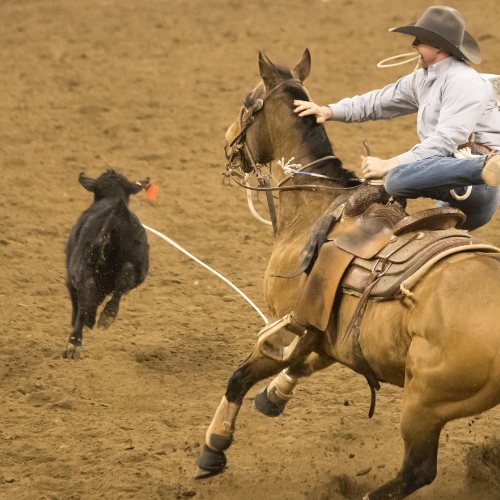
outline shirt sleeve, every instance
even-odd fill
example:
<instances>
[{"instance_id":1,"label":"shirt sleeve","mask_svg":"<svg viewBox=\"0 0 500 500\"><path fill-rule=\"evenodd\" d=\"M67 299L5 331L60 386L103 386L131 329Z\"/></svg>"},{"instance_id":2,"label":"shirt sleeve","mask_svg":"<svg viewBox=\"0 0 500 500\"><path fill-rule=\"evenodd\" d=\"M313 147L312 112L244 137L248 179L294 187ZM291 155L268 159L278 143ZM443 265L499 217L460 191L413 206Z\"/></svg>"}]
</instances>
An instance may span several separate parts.
<instances>
[{"instance_id":1,"label":"shirt sleeve","mask_svg":"<svg viewBox=\"0 0 500 500\"><path fill-rule=\"evenodd\" d=\"M401 164L419 160L434 156L450 156L454 154L458 145L466 143L476 126L488 104L490 92L486 91L482 81L476 81L464 78L453 78L444 84L441 93L441 105L435 129L433 133L410 151L397 157ZM426 118L422 115L421 120ZM426 112L425 108L422 113Z\"/></svg>"},{"instance_id":2,"label":"shirt sleeve","mask_svg":"<svg viewBox=\"0 0 500 500\"><path fill-rule=\"evenodd\" d=\"M342 121L346 123L357 123L372 120L389 119L410 114L417 112L418 108L412 89L412 83L413 75L410 74L387 86L382 89L372 91L362 95L344 99L335 104L328 105L332 110L333 115L329 120Z\"/></svg>"}]
</instances>

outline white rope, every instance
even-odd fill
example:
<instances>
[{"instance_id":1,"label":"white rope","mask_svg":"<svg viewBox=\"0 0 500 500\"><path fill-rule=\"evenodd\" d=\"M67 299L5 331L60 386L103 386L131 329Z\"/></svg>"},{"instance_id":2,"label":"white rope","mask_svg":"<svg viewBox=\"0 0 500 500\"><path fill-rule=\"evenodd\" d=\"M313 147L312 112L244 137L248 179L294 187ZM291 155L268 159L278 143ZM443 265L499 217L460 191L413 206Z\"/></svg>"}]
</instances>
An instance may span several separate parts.
<instances>
[{"instance_id":1,"label":"white rope","mask_svg":"<svg viewBox=\"0 0 500 500\"><path fill-rule=\"evenodd\" d=\"M419 58L421 56L413 52L411 53L401 54L387 58L381 61L377 64L377 67L382 68L392 67L402 65L415 60ZM392 60L401 58L408 56L413 56L413 57L397 63L387 64L383 64L385 63Z\"/></svg>"},{"instance_id":2,"label":"white rope","mask_svg":"<svg viewBox=\"0 0 500 500\"><path fill-rule=\"evenodd\" d=\"M185 250L179 245L172 240L161 233L143 224L142 224L145 229L155 234L163 239L176 248L195 261L210 271L220 278L229 285L241 295L259 314L264 320L267 325L268 322L267 318L264 315L258 308L249 298L227 279L204 263Z\"/></svg>"},{"instance_id":3,"label":"white rope","mask_svg":"<svg viewBox=\"0 0 500 500\"><path fill-rule=\"evenodd\" d=\"M457 150L453 155L458 159L465 159L478 157L480 155L475 155L471 153L471 148L468 147ZM450 190L452 197L459 201L467 199L470 195L472 191L472 186L467 186L466 192L462 195L457 194L454 189ZM475 141L472 137L471 142Z\"/></svg>"},{"instance_id":4,"label":"white rope","mask_svg":"<svg viewBox=\"0 0 500 500\"><path fill-rule=\"evenodd\" d=\"M250 210L252 214L259 221L267 225L268 225L272 226L272 222L265 219L260 216L255 209L253 203L252 195L252 191L249 189L247 189L247 199ZM245 185L250 187L249 183L247 182L246 181Z\"/></svg>"},{"instance_id":5,"label":"white rope","mask_svg":"<svg viewBox=\"0 0 500 500\"><path fill-rule=\"evenodd\" d=\"M307 175L320 178L330 179L330 177L320 174L298 170L294 169L293 167L306 168L307 165L304 167L300 164L290 164L294 160L293 156L285 165L284 158L276 162L283 170L286 175L292 176L295 174L300 174Z\"/></svg>"},{"instance_id":6,"label":"white rope","mask_svg":"<svg viewBox=\"0 0 500 500\"><path fill-rule=\"evenodd\" d=\"M470 195L472 191L472 186L470 185L471 186L467 186L466 192L462 195L458 195L455 190L455 189L450 190L450 194L451 194L453 198L459 201L462 201L468 198Z\"/></svg>"},{"instance_id":7,"label":"white rope","mask_svg":"<svg viewBox=\"0 0 500 500\"><path fill-rule=\"evenodd\" d=\"M260 216L255 209L253 203L252 195L252 191L249 189L247 189L247 199L250 210L252 214L259 221L267 225L271 225L272 227L272 222L265 219ZM243 184L250 187L248 180L250 176L251 175L247 173L243 181Z\"/></svg>"},{"instance_id":8,"label":"white rope","mask_svg":"<svg viewBox=\"0 0 500 500\"><path fill-rule=\"evenodd\" d=\"M297 173L297 171L292 169L294 168L292 167L302 167L302 165L300 164L291 164L291 162L296 158L292 157L285 165L284 157L283 159L277 161L277 164L283 169L284 173L288 175L292 173Z\"/></svg>"}]
</instances>

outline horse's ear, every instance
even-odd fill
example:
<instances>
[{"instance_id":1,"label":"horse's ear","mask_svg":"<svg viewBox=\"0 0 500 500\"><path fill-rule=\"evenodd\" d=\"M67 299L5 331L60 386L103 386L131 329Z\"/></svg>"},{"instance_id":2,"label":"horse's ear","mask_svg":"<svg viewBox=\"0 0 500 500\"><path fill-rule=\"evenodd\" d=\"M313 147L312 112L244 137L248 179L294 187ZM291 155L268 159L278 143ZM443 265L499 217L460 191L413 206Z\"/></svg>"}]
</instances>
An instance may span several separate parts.
<instances>
[{"instance_id":1,"label":"horse's ear","mask_svg":"<svg viewBox=\"0 0 500 500\"><path fill-rule=\"evenodd\" d=\"M311 62L311 56L309 50L306 48L304 53L301 59L294 68L292 72L294 76L302 82L307 78L310 72Z\"/></svg>"},{"instance_id":2,"label":"horse's ear","mask_svg":"<svg viewBox=\"0 0 500 500\"><path fill-rule=\"evenodd\" d=\"M262 78L266 88L268 90L272 88L276 85L278 75L275 68L273 63L261 52L259 52L259 66L260 74Z\"/></svg>"},{"instance_id":3,"label":"horse's ear","mask_svg":"<svg viewBox=\"0 0 500 500\"><path fill-rule=\"evenodd\" d=\"M79 174L79 181L83 187L87 190L91 192L94 192L94 187L96 182L97 181L88 177L87 177L83 172Z\"/></svg>"}]
</instances>

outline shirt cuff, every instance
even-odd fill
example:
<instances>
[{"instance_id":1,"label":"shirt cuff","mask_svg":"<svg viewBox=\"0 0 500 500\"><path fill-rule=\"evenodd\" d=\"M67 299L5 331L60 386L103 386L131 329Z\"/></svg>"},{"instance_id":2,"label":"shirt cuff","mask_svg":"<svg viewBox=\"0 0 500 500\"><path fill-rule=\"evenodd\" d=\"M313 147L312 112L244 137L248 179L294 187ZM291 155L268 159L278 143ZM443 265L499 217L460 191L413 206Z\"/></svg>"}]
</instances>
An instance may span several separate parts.
<instances>
[{"instance_id":1,"label":"shirt cuff","mask_svg":"<svg viewBox=\"0 0 500 500\"><path fill-rule=\"evenodd\" d=\"M397 158L399 161L400 165L402 165L410 163L417 161L415 155L410 151L407 152L397 156Z\"/></svg>"},{"instance_id":2,"label":"shirt cuff","mask_svg":"<svg viewBox=\"0 0 500 500\"><path fill-rule=\"evenodd\" d=\"M345 107L340 104L336 103L334 104L330 104L328 105L332 111L332 117L329 118L328 121L344 121L345 115Z\"/></svg>"}]
</instances>

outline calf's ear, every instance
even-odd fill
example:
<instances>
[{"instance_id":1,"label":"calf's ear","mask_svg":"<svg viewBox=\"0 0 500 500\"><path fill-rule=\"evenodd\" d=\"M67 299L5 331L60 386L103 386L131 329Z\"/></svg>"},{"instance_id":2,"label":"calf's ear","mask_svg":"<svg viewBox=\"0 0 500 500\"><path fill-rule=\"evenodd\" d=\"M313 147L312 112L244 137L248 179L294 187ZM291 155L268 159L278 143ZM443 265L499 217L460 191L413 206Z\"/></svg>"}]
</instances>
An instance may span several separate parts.
<instances>
[{"instance_id":1,"label":"calf's ear","mask_svg":"<svg viewBox=\"0 0 500 500\"><path fill-rule=\"evenodd\" d=\"M94 188L95 186L96 180L92 179L88 177L82 172L79 176L79 181L83 187L87 190L91 192L94 192Z\"/></svg>"}]
</instances>

